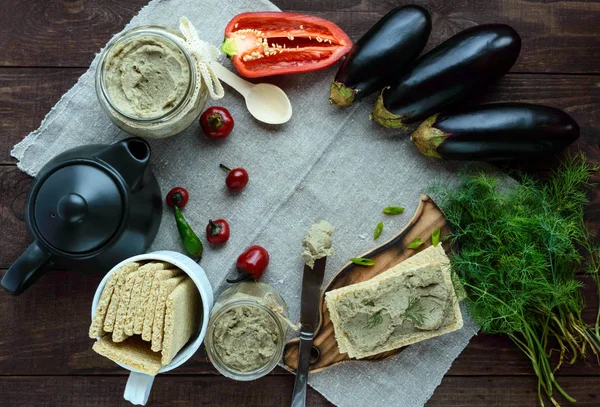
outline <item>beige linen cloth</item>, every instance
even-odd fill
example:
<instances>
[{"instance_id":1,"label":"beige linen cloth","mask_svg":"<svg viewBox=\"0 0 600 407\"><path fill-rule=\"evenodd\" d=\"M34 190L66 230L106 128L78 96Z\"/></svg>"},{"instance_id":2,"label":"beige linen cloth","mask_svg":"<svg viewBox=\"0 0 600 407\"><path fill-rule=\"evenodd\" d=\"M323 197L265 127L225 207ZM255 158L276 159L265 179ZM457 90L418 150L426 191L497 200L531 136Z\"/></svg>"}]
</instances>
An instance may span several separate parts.
<instances>
[{"instance_id":1,"label":"beige linen cloth","mask_svg":"<svg viewBox=\"0 0 600 407\"><path fill-rule=\"evenodd\" d=\"M338 65L318 72L268 79L287 91L295 112L291 121L281 126L270 126L255 121L246 110L243 98L230 88L218 103L228 108L236 119L233 133L223 142L212 141L201 135L197 123L178 135L164 140L151 140L153 169L164 193L174 186L185 186L192 196L184 212L189 222L202 237L209 218L225 218L231 223L231 238L225 246L217 248L206 247L202 263L217 294L225 287L226 276L233 275L236 257L249 245L260 244L271 253L271 262L263 278L279 292L288 304L292 321L298 321L303 264L300 257L302 237L313 222L325 219L335 226L334 243L336 254L327 261L326 282L351 258L365 252L393 236L408 222L430 181L436 179L453 181L456 167L421 156L409 141L408 135L385 129L367 119L375 96L344 109L328 104L328 89ZM394 358L375 363L365 362L346 363L310 376L309 384L338 406L401 407L421 406L428 400L446 372L478 329L467 317L464 328L459 331L410 346ZM19 160L19 168L34 176L44 164L58 153L83 144L111 143L129 136L111 122L99 105L94 88L95 59L90 68L53 108L39 128L14 147L12 155ZM125 28L148 24L158 24L177 28L180 16L185 15L196 26L201 39L220 45L226 23L236 14L248 11L278 10L271 2L261 0L152 0ZM165 208L160 230L152 248L183 251L171 211ZM251 181L241 194L227 192L219 163L247 169ZM398 216L384 216L381 209L390 205L405 206L406 212ZM378 242L372 239L373 229L379 220L386 224Z\"/></svg>"}]
</instances>

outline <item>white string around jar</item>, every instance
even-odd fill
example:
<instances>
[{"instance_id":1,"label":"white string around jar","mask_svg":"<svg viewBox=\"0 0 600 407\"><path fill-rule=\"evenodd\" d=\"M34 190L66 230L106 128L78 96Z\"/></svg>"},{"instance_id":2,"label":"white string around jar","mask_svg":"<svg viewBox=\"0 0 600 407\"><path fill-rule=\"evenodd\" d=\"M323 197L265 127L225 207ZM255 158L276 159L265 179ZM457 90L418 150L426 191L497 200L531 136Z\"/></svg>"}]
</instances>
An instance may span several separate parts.
<instances>
[{"instance_id":1,"label":"white string around jar","mask_svg":"<svg viewBox=\"0 0 600 407\"><path fill-rule=\"evenodd\" d=\"M211 67L211 63L217 60L221 53L218 48L200 39L196 29L187 18L184 16L180 18L180 30L186 40L185 43L191 56L194 58L197 70L206 86L210 95L213 100L219 99L224 96L224 90L222 85L217 76ZM199 91L200 83L196 83L197 90Z\"/></svg>"}]
</instances>

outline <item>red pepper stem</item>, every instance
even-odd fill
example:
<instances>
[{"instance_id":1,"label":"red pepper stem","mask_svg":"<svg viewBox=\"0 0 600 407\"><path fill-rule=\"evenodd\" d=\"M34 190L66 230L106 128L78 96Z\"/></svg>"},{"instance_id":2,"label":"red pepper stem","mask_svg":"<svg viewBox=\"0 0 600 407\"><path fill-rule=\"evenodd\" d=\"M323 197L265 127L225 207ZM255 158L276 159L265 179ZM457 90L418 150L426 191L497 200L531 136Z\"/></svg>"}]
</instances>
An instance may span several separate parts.
<instances>
[{"instance_id":1,"label":"red pepper stem","mask_svg":"<svg viewBox=\"0 0 600 407\"><path fill-rule=\"evenodd\" d=\"M232 170L223 164L218 165L220 166L220 168L227 172L232 172L230 171Z\"/></svg>"},{"instance_id":2,"label":"red pepper stem","mask_svg":"<svg viewBox=\"0 0 600 407\"><path fill-rule=\"evenodd\" d=\"M240 274L241 273L239 277L235 279L227 279L226 281L231 284L249 280L252 279L250 275L247 272L243 271L240 270Z\"/></svg>"}]
</instances>

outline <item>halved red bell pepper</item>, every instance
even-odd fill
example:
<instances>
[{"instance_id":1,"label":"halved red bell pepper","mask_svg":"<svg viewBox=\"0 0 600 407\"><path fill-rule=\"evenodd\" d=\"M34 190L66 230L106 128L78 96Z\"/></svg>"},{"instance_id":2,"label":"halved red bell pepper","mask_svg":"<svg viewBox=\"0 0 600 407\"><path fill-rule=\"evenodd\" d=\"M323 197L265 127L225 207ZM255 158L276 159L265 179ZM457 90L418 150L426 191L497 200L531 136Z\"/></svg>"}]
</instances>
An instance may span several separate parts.
<instances>
[{"instance_id":1,"label":"halved red bell pepper","mask_svg":"<svg viewBox=\"0 0 600 407\"><path fill-rule=\"evenodd\" d=\"M232 58L234 66L241 75L252 78L258 77L314 71L331 65L348 53L352 46L350 38L335 24L327 20L311 16L285 12L250 12L237 15L227 25L225 31L225 41L221 47L222 51Z\"/></svg>"}]
</instances>

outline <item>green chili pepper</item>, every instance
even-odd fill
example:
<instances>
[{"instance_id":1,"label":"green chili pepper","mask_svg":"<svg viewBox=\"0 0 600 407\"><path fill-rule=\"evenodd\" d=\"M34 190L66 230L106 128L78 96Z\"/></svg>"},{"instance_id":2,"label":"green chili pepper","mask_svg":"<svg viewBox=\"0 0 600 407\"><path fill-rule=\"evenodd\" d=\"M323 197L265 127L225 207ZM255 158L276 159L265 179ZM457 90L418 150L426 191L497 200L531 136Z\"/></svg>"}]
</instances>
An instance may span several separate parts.
<instances>
[{"instance_id":1,"label":"green chili pepper","mask_svg":"<svg viewBox=\"0 0 600 407\"><path fill-rule=\"evenodd\" d=\"M351 258L350 261L355 264L365 266L372 266L376 264L374 260L366 258Z\"/></svg>"},{"instance_id":2,"label":"green chili pepper","mask_svg":"<svg viewBox=\"0 0 600 407\"><path fill-rule=\"evenodd\" d=\"M374 231L374 238L375 240L379 238L383 230L384 225L383 222L379 222L376 226L375 230Z\"/></svg>"},{"instance_id":3,"label":"green chili pepper","mask_svg":"<svg viewBox=\"0 0 600 407\"><path fill-rule=\"evenodd\" d=\"M432 232L431 238L432 244L433 246L437 246L439 244L440 240L440 235L441 233L439 227Z\"/></svg>"},{"instance_id":4,"label":"green chili pepper","mask_svg":"<svg viewBox=\"0 0 600 407\"><path fill-rule=\"evenodd\" d=\"M420 247L424 242L422 241L420 237L416 237L407 247L409 249L416 249Z\"/></svg>"},{"instance_id":5,"label":"green chili pepper","mask_svg":"<svg viewBox=\"0 0 600 407\"><path fill-rule=\"evenodd\" d=\"M198 237L185 219L180 210L178 206L174 206L174 210L177 227L185 248L188 254L199 261L202 257L203 251L203 247L202 243Z\"/></svg>"}]
</instances>

